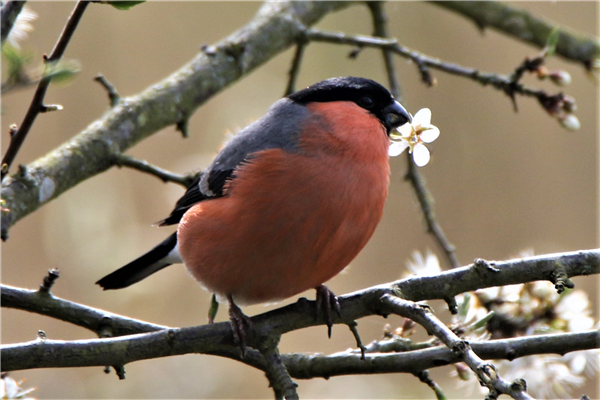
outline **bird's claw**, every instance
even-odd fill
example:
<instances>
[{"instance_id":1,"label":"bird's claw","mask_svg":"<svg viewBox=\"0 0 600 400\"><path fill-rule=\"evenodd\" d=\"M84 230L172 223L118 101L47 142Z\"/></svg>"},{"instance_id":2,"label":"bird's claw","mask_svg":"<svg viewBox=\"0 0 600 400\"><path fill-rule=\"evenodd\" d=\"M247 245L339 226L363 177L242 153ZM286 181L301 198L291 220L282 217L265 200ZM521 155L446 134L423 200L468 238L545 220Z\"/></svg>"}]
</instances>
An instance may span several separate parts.
<instances>
[{"instance_id":1,"label":"bird's claw","mask_svg":"<svg viewBox=\"0 0 600 400\"><path fill-rule=\"evenodd\" d=\"M328 329L328 337L331 338L332 328L333 325L332 320L332 309L336 311L338 317L341 317L341 309L337 297L326 285L321 285L314 289L317 291L316 298L316 320L322 312L325 318Z\"/></svg>"},{"instance_id":2,"label":"bird's claw","mask_svg":"<svg viewBox=\"0 0 600 400\"><path fill-rule=\"evenodd\" d=\"M239 345L241 352L242 359L244 358L246 353L246 339L248 330L252 329L253 325L251 319L243 313L241 309L235 304L231 295L227 296L230 305L229 310L229 317L235 344Z\"/></svg>"}]
</instances>

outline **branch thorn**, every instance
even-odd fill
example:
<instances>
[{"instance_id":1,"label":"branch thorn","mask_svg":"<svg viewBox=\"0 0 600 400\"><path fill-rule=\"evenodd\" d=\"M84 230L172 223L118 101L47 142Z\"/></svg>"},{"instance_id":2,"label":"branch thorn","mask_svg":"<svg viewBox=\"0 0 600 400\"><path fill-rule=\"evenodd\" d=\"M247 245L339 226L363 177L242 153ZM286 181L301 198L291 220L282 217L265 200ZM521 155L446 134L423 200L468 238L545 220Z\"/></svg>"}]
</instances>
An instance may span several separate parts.
<instances>
[{"instance_id":1,"label":"branch thorn","mask_svg":"<svg viewBox=\"0 0 600 400\"><path fill-rule=\"evenodd\" d=\"M102 85L106 90L108 94L111 107L115 107L117 105L121 98L116 89L115 86L110 83L102 74L98 74L94 79L94 80Z\"/></svg>"},{"instance_id":2,"label":"branch thorn","mask_svg":"<svg viewBox=\"0 0 600 400\"><path fill-rule=\"evenodd\" d=\"M51 289L55 282L59 277L59 270L55 268L54 269L50 269L47 276L43 278L43 283L41 284L38 292L47 294L50 293L50 289Z\"/></svg>"}]
</instances>

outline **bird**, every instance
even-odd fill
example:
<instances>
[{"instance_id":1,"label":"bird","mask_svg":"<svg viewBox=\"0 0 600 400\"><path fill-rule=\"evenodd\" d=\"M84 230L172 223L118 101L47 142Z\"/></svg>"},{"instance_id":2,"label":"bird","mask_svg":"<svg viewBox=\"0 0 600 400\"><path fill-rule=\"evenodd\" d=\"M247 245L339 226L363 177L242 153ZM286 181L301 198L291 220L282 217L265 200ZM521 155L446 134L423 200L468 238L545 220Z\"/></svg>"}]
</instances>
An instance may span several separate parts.
<instances>
[{"instance_id":1,"label":"bird","mask_svg":"<svg viewBox=\"0 0 600 400\"><path fill-rule=\"evenodd\" d=\"M207 290L227 299L234 339L244 350L246 329L251 323L238 306L284 300L309 289L317 289L317 310L324 309L329 336L331 336L331 309L340 312L337 296L323 284L341 271L353 260L370 239L381 219L388 189L390 169L388 160L389 134L401 125L411 121L412 117L384 86L371 79L356 77L338 77L321 81L276 101L263 117L244 128L222 148L210 166L198 176L179 200L168 217L158 222L158 226L177 225L177 231L145 254L96 282L105 290L125 288L172 264L183 263L193 277Z\"/></svg>"}]
</instances>

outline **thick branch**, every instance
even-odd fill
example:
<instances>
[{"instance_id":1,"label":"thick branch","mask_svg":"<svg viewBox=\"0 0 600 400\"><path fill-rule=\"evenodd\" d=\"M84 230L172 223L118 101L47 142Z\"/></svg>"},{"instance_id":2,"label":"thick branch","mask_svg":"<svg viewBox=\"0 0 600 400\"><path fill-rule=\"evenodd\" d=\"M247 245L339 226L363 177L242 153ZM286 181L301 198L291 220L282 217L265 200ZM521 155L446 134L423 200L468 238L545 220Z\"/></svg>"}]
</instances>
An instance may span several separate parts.
<instances>
[{"instance_id":1,"label":"thick branch","mask_svg":"<svg viewBox=\"0 0 600 400\"><path fill-rule=\"evenodd\" d=\"M187 120L198 107L221 90L294 44L304 26L310 26L332 11L347 7L350 2L305 2L284 1L266 3L250 23L215 45L207 48L186 65L161 82L154 84L136 96L125 98L100 119L92 123L82 132L52 152L28 165L26 169L6 179L2 184L2 198L10 212L2 212L2 237L6 238L10 227L19 220L82 181L104 171L113 166L113 153L124 151L162 128Z\"/></svg>"},{"instance_id":2,"label":"thick branch","mask_svg":"<svg viewBox=\"0 0 600 400\"><path fill-rule=\"evenodd\" d=\"M105 327L110 327L113 336L127 335L146 332L150 332L168 328L168 327L128 318L102 310L86 306L56 297L47 292L27 290L6 285L1 285L1 301L2 307L13 308L40 314L71 323L98 333Z\"/></svg>"},{"instance_id":3,"label":"thick branch","mask_svg":"<svg viewBox=\"0 0 600 400\"><path fill-rule=\"evenodd\" d=\"M36 340L26 343L0 346L2 371L42 368L124 365L130 362L153 358L195 353L219 355L240 361L264 371L268 369L263 356L257 350L248 349L244 360L240 358L239 348L233 345L229 323L218 323L194 327L177 329L170 328L155 332L115 338L70 341L48 340ZM443 346L398 353L367 353L364 361L359 351L348 351L330 355L284 354L280 356L291 377L299 379L307 379L342 375L402 372L414 372L455 363L461 360L451 350ZM574 351L598 348L600 332L596 331L543 335L470 343L473 349L482 359L513 359L529 355L553 353L564 354Z\"/></svg>"},{"instance_id":4,"label":"thick branch","mask_svg":"<svg viewBox=\"0 0 600 400\"><path fill-rule=\"evenodd\" d=\"M295 379L311 379L317 377L326 378L332 376L360 374L391 373L409 373L446 365L453 364L461 360L445 346L437 346L424 349L401 352L394 351L370 353L365 354L367 362L361 360L360 350L353 350L327 355L286 354L281 356L289 372ZM525 356L540 354L564 354L574 351L598 348L600 337L600 331L582 332L541 335L470 343L473 349L478 356L484 359L504 359L511 360Z\"/></svg>"},{"instance_id":5,"label":"thick branch","mask_svg":"<svg viewBox=\"0 0 600 400\"><path fill-rule=\"evenodd\" d=\"M468 266L455 269L431 276L411 277L401 280L376 286L339 297L342 314L341 319L333 314L333 323L350 324L356 319L371 315L379 315L383 312L378 308L379 300L384 294L394 294L408 300L417 301L436 299L446 299L461 293L483 288L524 283L541 280L551 280L559 289L570 285L569 277L600 274L600 248L575 252L550 254L512 260L486 263L482 260ZM39 297L36 292L1 284L1 301L2 307L14 308L49 316L96 331L95 327L107 313L103 311L72 303L53 296ZM315 303L302 298L298 302L251 318L255 325L265 324L266 329L282 334L294 330L326 324L324 319L314 320ZM119 324L117 331L127 328L131 334L164 328L164 327L109 314L111 318ZM149 329L139 329L137 323L145 324Z\"/></svg>"},{"instance_id":6,"label":"thick branch","mask_svg":"<svg viewBox=\"0 0 600 400\"><path fill-rule=\"evenodd\" d=\"M600 58L600 43L597 38L590 37L563 27L554 22L542 19L533 15L525 10L513 7L501 2L489 1L432 1L432 3L460 14L474 21L479 28L483 29L489 26L501 32L512 36L525 42L541 48L545 46L552 29L559 29L559 39L556 49L556 53L567 59L583 63L589 70L596 59Z\"/></svg>"},{"instance_id":7,"label":"thick branch","mask_svg":"<svg viewBox=\"0 0 600 400\"><path fill-rule=\"evenodd\" d=\"M173 329L130 319L36 292L2 285L1 296L2 306L30 311L62 320L99 332L103 325L115 335L162 330L152 335L139 335L113 339L109 342L77 341L74 346L80 351L90 346L98 352L92 359L100 365L121 365L136 360L178 354L182 352L199 352L239 359L239 348L234 344L229 323L219 323L191 328ZM492 263L487 263L480 260L475 264L428 277L413 277L363 290L340 297L341 317L333 316L334 323L351 324L354 320L370 315L380 315L388 312L381 300L383 296L392 295L415 301L444 298L480 288L523 283L539 280L550 280L558 284L569 285L569 277L600 273L600 249L539 256ZM253 317L253 324L259 337L280 334L312 326L326 324L325 318L315 319L315 303L301 298L297 303ZM47 342L52 346L47 353L39 349L46 349L42 345L34 343L2 347L2 368L17 365L22 368L42 367L46 357L58 357L51 349L60 349L64 342ZM16 354L23 351L32 357L21 360ZM65 362L84 362L76 358L64 357ZM252 358L250 351L243 361L251 364ZM108 353L116 349L118 354L110 359ZM289 371L294 377L298 373Z\"/></svg>"}]
</instances>

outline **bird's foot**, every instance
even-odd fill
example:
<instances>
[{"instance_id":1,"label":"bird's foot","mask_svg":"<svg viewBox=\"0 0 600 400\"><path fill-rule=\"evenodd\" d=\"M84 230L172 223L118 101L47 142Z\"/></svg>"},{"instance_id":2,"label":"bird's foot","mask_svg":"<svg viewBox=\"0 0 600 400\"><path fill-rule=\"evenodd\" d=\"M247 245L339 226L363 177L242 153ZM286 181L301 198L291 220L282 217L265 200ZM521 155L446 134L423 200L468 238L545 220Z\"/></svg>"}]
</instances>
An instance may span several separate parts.
<instances>
[{"instance_id":1,"label":"bird's foot","mask_svg":"<svg viewBox=\"0 0 600 400\"><path fill-rule=\"evenodd\" d=\"M326 285L321 285L315 288L316 292L316 319L323 313L325 318L328 329L328 337L331 338L332 326L332 310L335 310L338 316L341 317L341 311L340 306L338 300L336 296Z\"/></svg>"},{"instance_id":2,"label":"bird's foot","mask_svg":"<svg viewBox=\"0 0 600 400\"><path fill-rule=\"evenodd\" d=\"M246 353L246 339L248 330L252 329L253 325L251 319L243 313L241 309L235 304L231 295L228 295L227 298L230 304L229 311L229 317L235 343L240 346L241 354L242 358L244 358Z\"/></svg>"}]
</instances>

